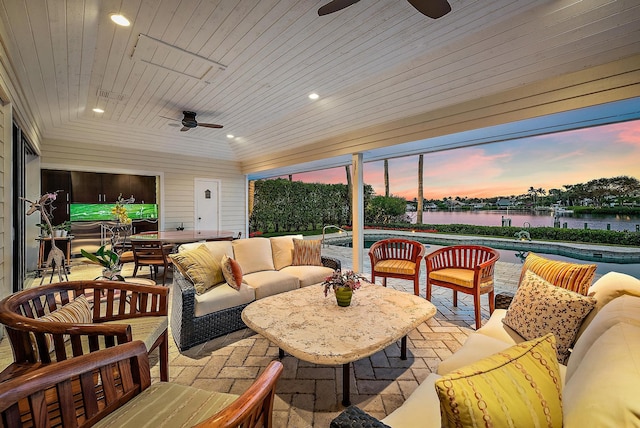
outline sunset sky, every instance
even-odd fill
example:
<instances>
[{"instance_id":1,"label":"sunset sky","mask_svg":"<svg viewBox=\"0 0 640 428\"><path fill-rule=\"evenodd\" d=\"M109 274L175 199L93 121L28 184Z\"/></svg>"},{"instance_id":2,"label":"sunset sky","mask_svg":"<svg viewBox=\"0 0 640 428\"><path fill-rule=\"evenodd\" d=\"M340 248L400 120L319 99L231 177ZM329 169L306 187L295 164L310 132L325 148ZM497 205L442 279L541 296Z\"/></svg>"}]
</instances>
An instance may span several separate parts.
<instances>
[{"instance_id":1,"label":"sunset sky","mask_svg":"<svg viewBox=\"0 0 640 428\"><path fill-rule=\"evenodd\" d=\"M596 178L626 175L640 179L640 120L485 145L428 154L424 154L424 198L429 199L441 199L445 197L484 197L518 195L525 193L531 186L544 189L561 188L565 184L583 183ZM389 160L390 193L411 200L417 196L418 155ZM308 182L333 183L346 183L344 167L293 175L294 180ZM383 160L364 164L364 182L372 185L376 194L384 195Z\"/></svg>"}]
</instances>

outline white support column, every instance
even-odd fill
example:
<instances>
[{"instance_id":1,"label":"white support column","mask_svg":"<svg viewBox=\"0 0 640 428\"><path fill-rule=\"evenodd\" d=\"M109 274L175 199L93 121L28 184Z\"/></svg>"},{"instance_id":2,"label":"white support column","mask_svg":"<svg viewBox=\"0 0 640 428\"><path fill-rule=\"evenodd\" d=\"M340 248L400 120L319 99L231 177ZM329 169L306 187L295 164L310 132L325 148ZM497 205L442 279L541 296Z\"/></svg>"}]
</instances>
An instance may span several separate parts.
<instances>
[{"instance_id":1,"label":"white support column","mask_svg":"<svg viewBox=\"0 0 640 428\"><path fill-rule=\"evenodd\" d=\"M352 154L352 169L353 173L352 182L352 216L353 234L352 249L353 269L355 272L362 273L363 265L364 229L364 195L363 172L363 157L362 153Z\"/></svg>"}]
</instances>

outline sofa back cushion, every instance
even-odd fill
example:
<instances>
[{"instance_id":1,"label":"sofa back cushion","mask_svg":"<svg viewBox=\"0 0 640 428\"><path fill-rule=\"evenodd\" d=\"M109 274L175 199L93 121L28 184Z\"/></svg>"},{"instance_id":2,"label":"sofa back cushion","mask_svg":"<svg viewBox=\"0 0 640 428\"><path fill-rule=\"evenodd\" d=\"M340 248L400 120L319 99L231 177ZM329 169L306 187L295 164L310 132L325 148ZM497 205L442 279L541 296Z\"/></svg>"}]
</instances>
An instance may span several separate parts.
<instances>
[{"instance_id":1,"label":"sofa back cushion","mask_svg":"<svg viewBox=\"0 0 640 428\"><path fill-rule=\"evenodd\" d=\"M593 280L597 266L594 264L577 264L547 259L530 252L525 261L522 268L519 284L523 282L526 271L529 270L554 285L586 296Z\"/></svg>"},{"instance_id":2,"label":"sofa back cushion","mask_svg":"<svg viewBox=\"0 0 640 428\"><path fill-rule=\"evenodd\" d=\"M240 264L243 274L246 275L251 273L269 270L275 270L272 252L271 241L267 238L257 237L255 238L233 240L232 243L235 260Z\"/></svg>"},{"instance_id":3,"label":"sofa back cushion","mask_svg":"<svg viewBox=\"0 0 640 428\"><path fill-rule=\"evenodd\" d=\"M625 427L640 426L640 372L640 326L620 322L610 328L599 337L590 348L580 362L579 367L567 381L563 390L563 405L564 427L571 428L598 427Z\"/></svg>"},{"instance_id":4,"label":"sofa back cushion","mask_svg":"<svg viewBox=\"0 0 640 428\"><path fill-rule=\"evenodd\" d=\"M589 289L588 296L592 297L596 300L596 304L594 308L586 318L583 323L578 333L577 338L579 338L590 324L600 310L607 306L608 303L621 296L626 295L640 297L640 280L629 275L617 272L609 272L597 280Z\"/></svg>"},{"instance_id":5,"label":"sofa back cushion","mask_svg":"<svg viewBox=\"0 0 640 428\"><path fill-rule=\"evenodd\" d=\"M619 323L622 322L640 327L640 297L635 297L626 295L615 299L603 307L597 314L582 334L575 344L567 365L567 381L569 381L580 365L585 356L593 346L596 341L609 329Z\"/></svg>"},{"instance_id":6,"label":"sofa back cushion","mask_svg":"<svg viewBox=\"0 0 640 428\"><path fill-rule=\"evenodd\" d=\"M274 266L276 270L280 270L285 267L291 266L293 261L293 254L294 248L293 239L303 239L303 235L286 235L288 236L271 237L270 240L272 249Z\"/></svg>"}]
</instances>

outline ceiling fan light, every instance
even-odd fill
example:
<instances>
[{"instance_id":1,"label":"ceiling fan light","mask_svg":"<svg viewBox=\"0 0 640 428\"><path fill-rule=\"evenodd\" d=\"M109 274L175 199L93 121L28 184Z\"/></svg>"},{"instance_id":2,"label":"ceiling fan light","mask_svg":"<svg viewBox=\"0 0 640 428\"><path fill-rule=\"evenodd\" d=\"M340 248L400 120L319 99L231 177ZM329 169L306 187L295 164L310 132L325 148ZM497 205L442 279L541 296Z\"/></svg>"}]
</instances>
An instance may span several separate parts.
<instances>
[{"instance_id":1,"label":"ceiling fan light","mask_svg":"<svg viewBox=\"0 0 640 428\"><path fill-rule=\"evenodd\" d=\"M232 139L234 138L234 135L232 134L227 134L227 138Z\"/></svg>"},{"instance_id":2,"label":"ceiling fan light","mask_svg":"<svg viewBox=\"0 0 640 428\"><path fill-rule=\"evenodd\" d=\"M112 21L118 25L123 26L128 26L130 25L130 21L124 16L120 14L111 14L110 17Z\"/></svg>"},{"instance_id":3,"label":"ceiling fan light","mask_svg":"<svg viewBox=\"0 0 640 428\"><path fill-rule=\"evenodd\" d=\"M100 108L93 108L92 111L96 113L104 113L104 110Z\"/></svg>"},{"instance_id":4,"label":"ceiling fan light","mask_svg":"<svg viewBox=\"0 0 640 428\"><path fill-rule=\"evenodd\" d=\"M316 93L312 93L307 96L312 100L316 100L319 99L319 95Z\"/></svg>"}]
</instances>

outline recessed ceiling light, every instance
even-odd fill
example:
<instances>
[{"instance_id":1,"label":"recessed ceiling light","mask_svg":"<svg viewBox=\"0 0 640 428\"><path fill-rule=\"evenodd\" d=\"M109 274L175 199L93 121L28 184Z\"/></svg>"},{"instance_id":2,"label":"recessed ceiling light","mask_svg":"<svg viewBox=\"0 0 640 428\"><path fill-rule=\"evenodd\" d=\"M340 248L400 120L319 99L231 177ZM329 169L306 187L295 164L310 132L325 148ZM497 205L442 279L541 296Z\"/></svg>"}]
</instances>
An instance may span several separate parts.
<instances>
[{"instance_id":1,"label":"recessed ceiling light","mask_svg":"<svg viewBox=\"0 0 640 428\"><path fill-rule=\"evenodd\" d=\"M310 93L308 97L313 100L315 100L319 98L319 95L316 93Z\"/></svg>"},{"instance_id":2,"label":"recessed ceiling light","mask_svg":"<svg viewBox=\"0 0 640 428\"><path fill-rule=\"evenodd\" d=\"M232 139L234 138L234 135L232 134L227 134L227 138Z\"/></svg>"},{"instance_id":3,"label":"recessed ceiling light","mask_svg":"<svg viewBox=\"0 0 640 428\"><path fill-rule=\"evenodd\" d=\"M120 14L111 14L110 17L112 21L121 26L129 26L130 22L127 18Z\"/></svg>"},{"instance_id":4,"label":"recessed ceiling light","mask_svg":"<svg viewBox=\"0 0 640 428\"><path fill-rule=\"evenodd\" d=\"M99 108L95 108L94 107L93 112L98 113L104 113L104 110Z\"/></svg>"}]
</instances>

